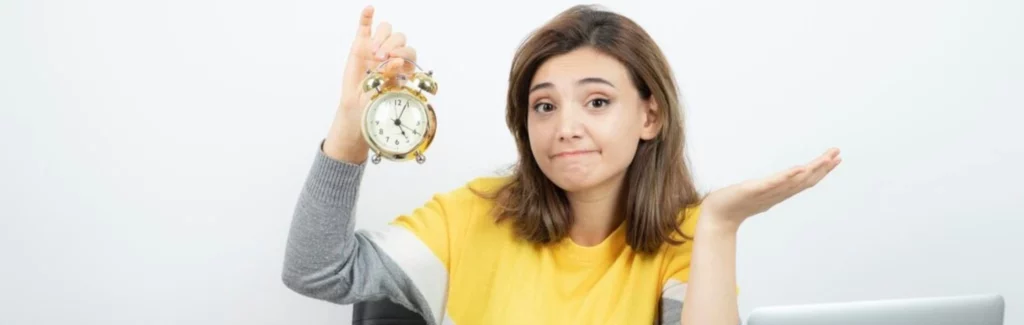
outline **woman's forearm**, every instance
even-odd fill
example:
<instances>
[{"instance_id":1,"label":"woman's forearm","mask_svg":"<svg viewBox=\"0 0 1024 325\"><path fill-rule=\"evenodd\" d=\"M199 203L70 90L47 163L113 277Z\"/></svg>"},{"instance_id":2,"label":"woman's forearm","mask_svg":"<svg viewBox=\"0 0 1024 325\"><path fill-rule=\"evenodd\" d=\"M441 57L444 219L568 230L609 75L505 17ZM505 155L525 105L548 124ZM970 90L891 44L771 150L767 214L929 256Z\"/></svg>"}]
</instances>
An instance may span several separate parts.
<instances>
[{"instance_id":1,"label":"woman's forearm","mask_svg":"<svg viewBox=\"0 0 1024 325\"><path fill-rule=\"evenodd\" d=\"M715 219L708 216L701 216L694 239L687 289L682 311L682 325L735 325L741 322L738 311L737 290L735 271L737 225L719 224L703 221Z\"/></svg>"}]
</instances>

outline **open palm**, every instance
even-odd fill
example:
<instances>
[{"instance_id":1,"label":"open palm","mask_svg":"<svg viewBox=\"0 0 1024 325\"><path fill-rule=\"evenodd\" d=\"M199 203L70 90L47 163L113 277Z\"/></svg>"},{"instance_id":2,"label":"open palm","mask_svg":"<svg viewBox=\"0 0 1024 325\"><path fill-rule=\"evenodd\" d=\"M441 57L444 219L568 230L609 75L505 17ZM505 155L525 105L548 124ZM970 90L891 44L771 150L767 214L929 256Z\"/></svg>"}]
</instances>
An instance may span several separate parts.
<instances>
[{"instance_id":1,"label":"open palm","mask_svg":"<svg viewBox=\"0 0 1024 325\"><path fill-rule=\"evenodd\" d=\"M838 149L832 148L809 163L791 168L768 177L749 180L716 190L708 194L702 202L703 213L716 222L720 222L737 227L746 219L752 216L766 211L781 202L815 185L834 169L841 161Z\"/></svg>"}]
</instances>

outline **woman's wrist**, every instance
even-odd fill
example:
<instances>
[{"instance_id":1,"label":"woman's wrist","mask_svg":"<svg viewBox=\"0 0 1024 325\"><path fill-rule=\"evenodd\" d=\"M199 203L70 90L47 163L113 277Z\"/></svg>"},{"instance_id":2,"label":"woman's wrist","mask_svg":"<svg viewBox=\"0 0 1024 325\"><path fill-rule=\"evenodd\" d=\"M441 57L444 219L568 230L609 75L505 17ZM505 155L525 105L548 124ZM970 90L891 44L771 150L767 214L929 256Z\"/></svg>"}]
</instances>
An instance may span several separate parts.
<instances>
[{"instance_id":1,"label":"woman's wrist","mask_svg":"<svg viewBox=\"0 0 1024 325\"><path fill-rule=\"evenodd\" d=\"M724 238L735 237L741 223L733 221L726 220L715 215L704 215L698 220L696 229L697 237L711 237Z\"/></svg>"}]
</instances>

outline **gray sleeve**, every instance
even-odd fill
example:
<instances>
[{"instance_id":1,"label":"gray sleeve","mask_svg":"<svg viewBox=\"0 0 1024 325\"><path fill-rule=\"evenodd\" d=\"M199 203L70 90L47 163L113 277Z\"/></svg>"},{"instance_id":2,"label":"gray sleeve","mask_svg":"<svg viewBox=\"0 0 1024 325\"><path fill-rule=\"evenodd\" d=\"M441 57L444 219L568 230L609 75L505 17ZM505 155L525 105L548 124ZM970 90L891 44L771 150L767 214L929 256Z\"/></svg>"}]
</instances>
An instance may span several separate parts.
<instances>
[{"instance_id":1,"label":"gray sleeve","mask_svg":"<svg viewBox=\"0 0 1024 325\"><path fill-rule=\"evenodd\" d=\"M289 289L305 296L338 304L349 304L386 298L419 314L434 323L428 306L409 278L388 255L370 239L370 234L354 230L356 203L365 163L359 165L332 159L324 154L321 146L318 150L295 207L287 239L282 276L282 281Z\"/></svg>"},{"instance_id":2,"label":"gray sleeve","mask_svg":"<svg viewBox=\"0 0 1024 325\"><path fill-rule=\"evenodd\" d=\"M683 302L681 301L669 298L662 298L660 301L659 307L660 321L656 324L665 325L677 325L681 323L682 317L681 313L682 311Z\"/></svg>"},{"instance_id":3,"label":"gray sleeve","mask_svg":"<svg viewBox=\"0 0 1024 325\"><path fill-rule=\"evenodd\" d=\"M675 299L667 298L660 299L659 309L660 319L656 324L665 325L677 325L681 324L682 318L682 309L684 302ZM737 323L739 325L743 325L743 320L738 318Z\"/></svg>"}]
</instances>

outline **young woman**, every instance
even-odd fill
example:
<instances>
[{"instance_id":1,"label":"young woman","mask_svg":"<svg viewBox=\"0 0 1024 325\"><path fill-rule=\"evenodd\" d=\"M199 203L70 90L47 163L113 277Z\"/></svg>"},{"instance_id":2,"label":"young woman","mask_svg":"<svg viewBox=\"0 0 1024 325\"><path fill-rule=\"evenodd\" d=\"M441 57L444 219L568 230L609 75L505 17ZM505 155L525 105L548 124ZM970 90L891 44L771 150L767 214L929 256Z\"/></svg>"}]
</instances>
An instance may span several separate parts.
<instances>
[{"instance_id":1,"label":"young woman","mask_svg":"<svg viewBox=\"0 0 1024 325\"><path fill-rule=\"evenodd\" d=\"M368 100L358 88L366 70L393 56L415 60L417 52L387 22L372 28L373 7L364 8L345 73L341 104L326 138L321 142L293 216L283 274L284 284L303 295L341 304L386 298L422 315L429 324L738 324L735 272L736 233L742 222L822 180L840 161L834 148L808 163L762 179L754 179L702 195L694 188L684 155L683 119L671 70L655 42L636 23L618 14L578 5L562 13L531 35L520 47L511 66L507 104L507 123L518 144L519 162L512 176L478 177L453 190L437 194L420 208L397 217L386 231L353 230L355 205L369 149L360 132L360 112ZM411 64L393 59L386 69L389 75L412 69Z\"/></svg>"}]
</instances>

